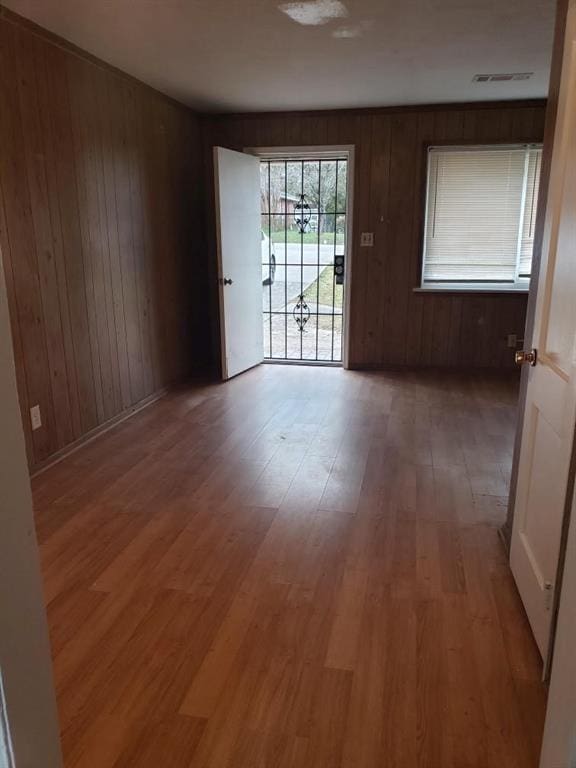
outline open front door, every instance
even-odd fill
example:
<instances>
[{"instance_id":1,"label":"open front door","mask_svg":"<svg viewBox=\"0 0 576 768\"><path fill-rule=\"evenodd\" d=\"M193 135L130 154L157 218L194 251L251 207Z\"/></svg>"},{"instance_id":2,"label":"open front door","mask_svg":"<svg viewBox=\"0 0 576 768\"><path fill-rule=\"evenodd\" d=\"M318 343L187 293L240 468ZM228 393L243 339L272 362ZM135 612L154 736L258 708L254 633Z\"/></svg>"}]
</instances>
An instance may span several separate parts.
<instances>
[{"instance_id":1,"label":"open front door","mask_svg":"<svg viewBox=\"0 0 576 768\"><path fill-rule=\"evenodd\" d=\"M542 656L546 659L550 638L553 599L561 538L563 516L575 426L576 404L576 20L573 7L568 19L566 44L551 171L532 347L536 350L536 364L531 368L527 392L511 548L511 566Z\"/></svg>"},{"instance_id":2,"label":"open front door","mask_svg":"<svg viewBox=\"0 0 576 768\"><path fill-rule=\"evenodd\" d=\"M263 362L262 285L260 189L260 164L257 157L218 147L214 147L214 158L220 311L222 375L225 380Z\"/></svg>"}]
</instances>

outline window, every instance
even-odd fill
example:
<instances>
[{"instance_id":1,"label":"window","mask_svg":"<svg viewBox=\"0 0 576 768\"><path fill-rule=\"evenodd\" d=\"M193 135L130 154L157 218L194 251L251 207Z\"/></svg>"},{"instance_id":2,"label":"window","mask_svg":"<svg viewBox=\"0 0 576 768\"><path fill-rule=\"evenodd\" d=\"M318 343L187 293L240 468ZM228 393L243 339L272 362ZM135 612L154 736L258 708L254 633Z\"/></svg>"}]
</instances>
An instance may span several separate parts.
<instances>
[{"instance_id":1,"label":"window","mask_svg":"<svg viewBox=\"0 0 576 768\"><path fill-rule=\"evenodd\" d=\"M512 146L452 147L431 147L428 152L427 198L422 277L422 288L437 288L471 290L527 290L530 276L541 161L541 147L532 145Z\"/></svg>"}]
</instances>

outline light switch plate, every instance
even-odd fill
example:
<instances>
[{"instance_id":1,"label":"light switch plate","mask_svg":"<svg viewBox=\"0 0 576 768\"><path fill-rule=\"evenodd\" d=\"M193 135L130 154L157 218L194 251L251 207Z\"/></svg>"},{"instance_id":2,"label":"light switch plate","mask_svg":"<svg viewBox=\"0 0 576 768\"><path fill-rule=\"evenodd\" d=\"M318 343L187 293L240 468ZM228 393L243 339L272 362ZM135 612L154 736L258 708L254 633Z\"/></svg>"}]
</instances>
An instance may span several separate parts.
<instances>
[{"instance_id":1,"label":"light switch plate","mask_svg":"<svg viewBox=\"0 0 576 768\"><path fill-rule=\"evenodd\" d=\"M39 405L34 405L30 410L30 415L32 430L38 430L42 425L41 414Z\"/></svg>"},{"instance_id":2,"label":"light switch plate","mask_svg":"<svg viewBox=\"0 0 576 768\"><path fill-rule=\"evenodd\" d=\"M361 247L373 247L374 243L374 233L370 232L362 232L361 235L361 244L360 242Z\"/></svg>"}]
</instances>

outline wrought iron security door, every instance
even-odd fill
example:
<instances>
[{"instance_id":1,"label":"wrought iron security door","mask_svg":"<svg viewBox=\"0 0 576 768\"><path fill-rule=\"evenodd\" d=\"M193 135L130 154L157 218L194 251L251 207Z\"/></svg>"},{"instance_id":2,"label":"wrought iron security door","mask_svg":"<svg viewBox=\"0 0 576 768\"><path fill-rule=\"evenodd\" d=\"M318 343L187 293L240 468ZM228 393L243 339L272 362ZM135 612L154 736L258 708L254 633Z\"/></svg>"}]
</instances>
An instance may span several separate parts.
<instances>
[{"instance_id":1,"label":"wrought iron security door","mask_svg":"<svg viewBox=\"0 0 576 768\"><path fill-rule=\"evenodd\" d=\"M261 161L262 240L264 358L270 360L340 363L342 359L342 346L347 210L347 159L335 158L266 160Z\"/></svg>"}]
</instances>

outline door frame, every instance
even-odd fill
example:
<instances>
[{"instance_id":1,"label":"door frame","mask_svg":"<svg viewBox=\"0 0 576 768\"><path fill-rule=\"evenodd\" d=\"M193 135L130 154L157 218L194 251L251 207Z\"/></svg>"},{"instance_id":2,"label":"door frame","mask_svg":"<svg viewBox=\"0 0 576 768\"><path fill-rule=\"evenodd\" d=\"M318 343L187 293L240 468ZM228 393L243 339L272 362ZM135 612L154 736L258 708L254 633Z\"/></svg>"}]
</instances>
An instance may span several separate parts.
<instances>
[{"instance_id":1,"label":"door frame","mask_svg":"<svg viewBox=\"0 0 576 768\"><path fill-rule=\"evenodd\" d=\"M1 248L0 249L0 485L3 491L0 500L0 621L4 630L0 634L0 728L3 732L0 738L0 756L11 766L42 766L46 768L61 768L62 762L55 691L40 567L40 561L34 523L32 499L20 406L17 392L13 345Z\"/></svg>"},{"instance_id":2,"label":"door frame","mask_svg":"<svg viewBox=\"0 0 576 768\"><path fill-rule=\"evenodd\" d=\"M243 151L262 159L318 159L331 158L335 155L341 155L347 162L347 200L345 265L343 323L342 336L342 368L349 369L350 351L350 323L351 289L353 270L353 223L354 201L354 167L355 145L307 145L301 146L244 147ZM308 363L304 364L321 365L324 363Z\"/></svg>"}]
</instances>

